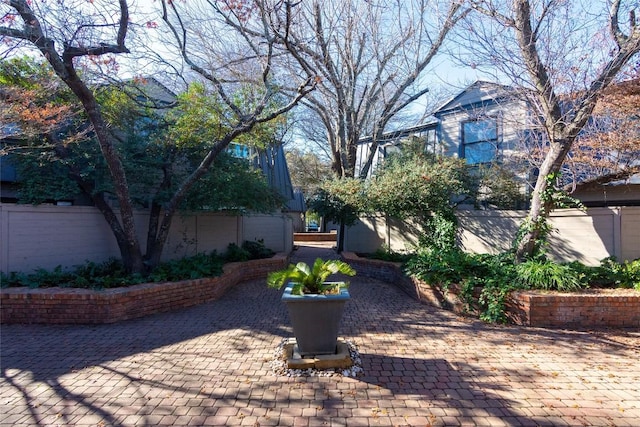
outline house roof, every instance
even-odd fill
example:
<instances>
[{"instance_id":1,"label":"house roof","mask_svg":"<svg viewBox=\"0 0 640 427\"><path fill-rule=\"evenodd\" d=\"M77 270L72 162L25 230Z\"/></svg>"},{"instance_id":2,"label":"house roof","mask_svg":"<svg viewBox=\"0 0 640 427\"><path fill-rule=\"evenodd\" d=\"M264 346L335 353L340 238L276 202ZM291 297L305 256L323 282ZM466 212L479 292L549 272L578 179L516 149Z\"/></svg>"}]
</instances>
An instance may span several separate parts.
<instances>
[{"instance_id":1,"label":"house roof","mask_svg":"<svg viewBox=\"0 0 640 427\"><path fill-rule=\"evenodd\" d=\"M285 210L287 212L306 212L307 208L303 192L300 188L294 188L293 193L293 198L288 201Z\"/></svg>"},{"instance_id":2,"label":"house roof","mask_svg":"<svg viewBox=\"0 0 640 427\"><path fill-rule=\"evenodd\" d=\"M146 77L142 78L139 78L132 80L126 82L126 87L132 88L136 88L140 90L139 96L145 98L144 100L154 101L162 106L173 104L177 98L176 94L156 79L152 77Z\"/></svg>"},{"instance_id":3,"label":"house roof","mask_svg":"<svg viewBox=\"0 0 640 427\"><path fill-rule=\"evenodd\" d=\"M384 133L382 136L382 141L394 140L398 138L409 136L419 132L427 130L436 128L439 122L439 120L433 116L428 116L425 122L415 126L400 129ZM358 143L361 144L368 143L372 141L372 136L368 136L359 139Z\"/></svg>"},{"instance_id":4,"label":"house roof","mask_svg":"<svg viewBox=\"0 0 640 427\"><path fill-rule=\"evenodd\" d=\"M292 185L289 171L286 159L282 145L276 145L267 147L258 151L258 155L254 159L254 166L261 169L270 186L275 189L290 203L296 196ZM291 207L297 206L295 200Z\"/></svg>"},{"instance_id":5,"label":"house roof","mask_svg":"<svg viewBox=\"0 0 640 427\"><path fill-rule=\"evenodd\" d=\"M513 94L513 89L507 86L491 82L477 80L461 92L446 102L434 112L434 117L450 111L460 109L466 106L474 104L490 102L495 102L500 99L507 97Z\"/></svg>"}]
</instances>

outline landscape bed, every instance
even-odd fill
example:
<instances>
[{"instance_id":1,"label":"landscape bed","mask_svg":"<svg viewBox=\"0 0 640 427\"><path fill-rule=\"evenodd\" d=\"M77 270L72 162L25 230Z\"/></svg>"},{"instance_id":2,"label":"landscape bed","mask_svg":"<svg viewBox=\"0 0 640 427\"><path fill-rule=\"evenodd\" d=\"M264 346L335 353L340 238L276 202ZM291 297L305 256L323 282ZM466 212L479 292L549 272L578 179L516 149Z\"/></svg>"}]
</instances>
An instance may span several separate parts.
<instances>
[{"instance_id":1,"label":"landscape bed","mask_svg":"<svg viewBox=\"0 0 640 427\"><path fill-rule=\"evenodd\" d=\"M218 299L229 289L239 283L266 277L268 272L282 268L287 265L288 256L284 254L277 254L271 258L224 264L222 276L173 282L140 284L126 287L98 290L75 288L51 288L33 289L26 287L5 288L0 291L0 323L5 324L39 323L44 324L106 324L196 305Z\"/></svg>"},{"instance_id":2,"label":"landscape bed","mask_svg":"<svg viewBox=\"0 0 640 427\"><path fill-rule=\"evenodd\" d=\"M640 328L640 292L632 289L586 289L573 292L562 292L533 290L512 292L507 302L506 313L509 322L520 325L568 329L582 329L606 327L619 328ZM453 285L446 290L406 276L403 272L401 263L390 262L361 257L351 252L343 252L342 258L355 268L360 276L375 278L393 284L421 302L450 310L460 314L470 314L465 312L465 305L459 296L460 290Z\"/></svg>"},{"instance_id":3,"label":"landscape bed","mask_svg":"<svg viewBox=\"0 0 640 427\"><path fill-rule=\"evenodd\" d=\"M218 277L162 283L141 284L125 288L98 290L71 288L54 288L32 289L26 287L1 289L0 294L0 323L87 324L111 323L191 306L218 299L229 289L238 283L265 277L269 272L283 268L288 264L288 255L278 254L272 258L225 264L223 275ZM640 328L640 292L630 289L588 289L574 292L532 291L517 291L512 293L507 305L507 317L511 323L528 326L573 329L583 329L603 327L622 328ZM354 253L344 252L342 258L355 268L360 276L375 278L393 284L414 298L424 303L448 309L458 313L464 313L464 305L455 287L451 287L445 292L440 288L408 277L402 272L401 264L360 257Z\"/></svg>"}]
</instances>

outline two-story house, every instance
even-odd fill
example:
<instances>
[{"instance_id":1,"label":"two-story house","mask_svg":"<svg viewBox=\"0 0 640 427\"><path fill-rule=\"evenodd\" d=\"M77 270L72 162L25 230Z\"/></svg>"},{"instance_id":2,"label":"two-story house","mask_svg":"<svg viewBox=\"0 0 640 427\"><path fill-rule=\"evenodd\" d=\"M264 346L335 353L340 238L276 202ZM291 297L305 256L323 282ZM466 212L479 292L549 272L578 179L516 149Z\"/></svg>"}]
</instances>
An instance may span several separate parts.
<instances>
[{"instance_id":1,"label":"two-story house","mask_svg":"<svg viewBox=\"0 0 640 427\"><path fill-rule=\"evenodd\" d=\"M500 164L512 170L516 179L520 181L523 197L528 195L536 175L535 158L536 151L544 147L545 141L543 134L536 125L536 110L514 88L484 81L476 81L434 111L424 124L387 133L383 141L379 141L368 176L372 175L387 155L398 150L402 142L411 137L423 138L425 150L441 155L463 158L469 165L485 165ZM583 186L578 183L574 190L574 196L584 201L587 206L629 205L640 205L640 186L636 177L597 184L592 180ZM361 169L370 154L371 138L365 138L360 141L357 152L357 168Z\"/></svg>"},{"instance_id":2,"label":"two-story house","mask_svg":"<svg viewBox=\"0 0 640 427\"><path fill-rule=\"evenodd\" d=\"M469 164L478 164L499 162L516 153L523 136L523 130L528 122L529 111L525 103L516 97L510 88L490 82L477 81L439 107L424 124L384 134L384 140L378 143L377 151L374 155L373 167L369 174L375 173L375 168L389 154L398 149L403 140L410 137L422 137L426 143L425 150L441 155L465 158ZM371 138L363 138L360 142L357 153L357 166L361 168L370 152Z\"/></svg>"}]
</instances>

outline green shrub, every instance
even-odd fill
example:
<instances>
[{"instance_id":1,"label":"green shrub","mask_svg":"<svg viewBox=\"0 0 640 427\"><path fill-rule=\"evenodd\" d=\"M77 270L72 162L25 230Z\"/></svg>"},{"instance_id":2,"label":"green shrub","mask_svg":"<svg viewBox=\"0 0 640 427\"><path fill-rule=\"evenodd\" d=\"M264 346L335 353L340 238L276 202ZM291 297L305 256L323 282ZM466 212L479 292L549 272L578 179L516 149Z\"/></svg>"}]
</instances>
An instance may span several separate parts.
<instances>
[{"instance_id":1,"label":"green shrub","mask_svg":"<svg viewBox=\"0 0 640 427\"><path fill-rule=\"evenodd\" d=\"M377 249L376 251L370 254L364 254L363 256L367 258L373 259L390 262L398 262L402 263L406 262L412 258L412 254L406 253L402 253L394 251L386 246Z\"/></svg>"},{"instance_id":2,"label":"green shrub","mask_svg":"<svg viewBox=\"0 0 640 427\"><path fill-rule=\"evenodd\" d=\"M609 257L602 260L599 266L587 266L576 261L567 264L573 269L583 276L583 282L592 287L605 288L634 288L640 290L640 258L630 262L626 261L622 264L617 261L615 257Z\"/></svg>"},{"instance_id":3,"label":"green shrub","mask_svg":"<svg viewBox=\"0 0 640 427\"><path fill-rule=\"evenodd\" d=\"M584 275L575 269L571 265L561 264L547 260L529 260L516 266L516 274L520 285L524 288L566 291L571 291L579 289L585 286Z\"/></svg>"},{"instance_id":4,"label":"green shrub","mask_svg":"<svg viewBox=\"0 0 640 427\"><path fill-rule=\"evenodd\" d=\"M229 245L229 249L224 258L219 256L215 251L208 254L202 254L162 263L153 270L147 277L128 274L120 260L113 258L101 263L89 262L77 267L72 271L63 271L61 265L50 271L39 269L32 273L21 273L13 272L1 275L0 279L3 288L9 287L28 286L33 288L44 287L74 287L100 289L127 286L147 282L156 282L175 281L219 276L222 272L222 268L225 261L245 261L250 259L265 258L273 256L274 252L264 246L262 241L244 243L242 248L234 244Z\"/></svg>"},{"instance_id":5,"label":"green shrub","mask_svg":"<svg viewBox=\"0 0 640 427\"><path fill-rule=\"evenodd\" d=\"M131 275L127 273L121 261L115 258L111 258L101 263L88 262L76 268L73 274L74 276L69 286L74 287L91 288L98 289L128 286L144 282L144 278L140 275Z\"/></svg>"},{"instance_id":6,"label":"green shrub","mask_svg":"<svg viewBox=\"0 0 640 427\"><path fill-rule=\"evenodd\" d=\"M496 255L484 254L468 254L456 248L448 251L424 251L410 260L406 266L406 273L433 285L440 286L446 289L451 285L458 284L461 290L460 297L465 304L465 310L479 310L481 320L492 322L506 322L505 310L506 298L509 292L518 288L515 278L514 258L512 253L504 253ZM480 287L480 295L476 299L475 290Z\"/></svg>"},{"instance_id":7,"label":"green shrub","mask_svg":"<svg viewBox=\"0 0 640 427\"><path fill-rule=\"evenodd\" d=\"M71 287L99 289L128 286L140 283L172 281L219 276L222 272L223 260L214 252L209 254L199 254L195 256L167 262L160 264L148 277L128 274L119 260L114 258L101 263L89 262L77 267L72 271L63 271L60 265L51 271L39 269L32 273L17 273L1 274L2 288L9 287L27 286L33 288L58 287Z\"/></svg>"},{"instance_id":8,"label":"green shrub","mask_svg":"<svg viewBox=\"0 0 640 427\"><path fill-rule=\"evenodd\" d=\"M502 282L499 286L485 286L483 287L478 301L482 309L479 318L484 321L494 323L506 323L506 301L507 297L511 291L518 289L513 283Z\"/></svg>"},{"instance_id":9,"label":"green shrub","mask_svg":"<svg viewBox=\"0 0 640 427\"><path fill-rule=\"evenodd\" d=\"M628 281L624 285L629 287L633 287L636 290L640 291L640 259L637 259L631 262L625 262L626 280Z\"/></svg>"},{"instance_id":10,"label":"green shrub","mask_svg":"<svg viewBox=\"0 0 640 427\"><path fill-rule=\"evenodd\" d=\"M443 286L448 286L452 284L460 284L466 279L477 277L484 277L487 273L487 267L482 258L476 255L466 253L457 248L453 248L445 251L431 250L421 251L410 259L405 266L406 273L419 279L431 284Z\"/></svg>"},{"instance_id":11,"label":"green shrub","mask_svg":"<svg viewBox=\"0 0 640 427\"><path fill-rule=\"evenodd\" d=\"M509 293L518 289L536 289L572 291L591 285L633 288L640 290L640 259L620 264L613 258L608 258L602 261L601 265L594 267L586 266L578 262L564 264L553 262L541 256L516 265L513 252L506 252L495 255L485 254L467 254L458 249L453 249L448 251L422 250L413 256L405 265L405 272L409 275L444 289L454 284L459 285L461 290L460 297L465 304L467 310L479 311L481 320L492 322L506 322L505 305ZM479 297L476 291L480 288Z\"/></svg>"},{"instance_id":12,"label":"green shrub","mask_svg":"<svg viewBox=\"0 0 640 427\"><path fill-rule=\"evenodd\" d=\"M32 273L20 273L12 272L8 275L3 274L1 279L3 283L3 287L14 286L27 286L31 288L60 286L65 287L69 286L70 282L73 282L74 276L73 274L62 270L62 266L58 266L50 271L41 268L36 270ZM5 280L8 282L5 284Z\"/></svg>"},{"instance_id":13,"label":"green shrub","mask_svg":"<svg viewBox=\"0 0 640 427\"><path fill-rule=\"evenodd\" d=\"M0 272L0 287L5 288L23 286L22 284L24 281L24 273L12 272L8 274L3 273L5 272Z\"/></svg>"},{"instance_id":14,"label":"green shrub","mask_svg":"<svg viewBox=\"0 0 640 427\"><path fill-rule=\"evenodd\" d=\"M507 320L505 312L506 301L510 292L521 288L515 279L516 275L513 252L506 252L494 255L490 254L483 254L475 255L478 260L484 264L486 273L479 282L482 287L478 301L480 312L480 319L484 321L495 323L505 323Z\"/></svg>"},{"instance_id":15,"label":"green shrub","mask_svg":"<svg viewBox=\"0 0 640 427\"><path fill-rule=\"evenodd\" d=\"M159 265L152 273L149 277L150 281L160 282L165 281L174 281L192 279L196 279L206 277L215 277L221 275L224 262L222 258L218 256L216 252L214 251L208 254L201 253L194 256L166 262Z\"/></svg>"},{"instance_id":16,"label":"green shrub","mask_svg":"<svg viewBox=\"0 0 640 427\"><path fill-rule=\"evenodd\" d=\"M612 273L605 265L593 266L587 266L577 261L573 261L566 264L569 266L575 271L583 277L583 282L588 286L595 286L600 288L605 287L610 287L616 281L612 279Z\"/></svg>"},{"instance_id":17,"label":"green shrub","mask_svg":"<svg viewBox=\"0 0 640 427\"><path fill-rule=\"evenodd\" d=\"M481 257L463 252L457 248L452 248L448 250L422 250L406 264L405 269L406 273L434 286L439 286L446 290L452 285L457 284L461 286L460 298L464 301L466 311L477 307L477 302L474 293L476 287L484 284L482 279L488 273Z\"/></svg>"},{"instance_id":18,"label":"green shrub","mask_svg":"<svg viewBox=\"0 0 640 427\"><path fill-rule=\"evenodd\" d=\"M263 259L272 257L275 253L274 251L264 245L264 241L261 239L256 241L244 241L241 247L234 243L229 244L223 258L228 262L242 262L254 259Z\"/></svg>"},{"instance_id":19,"label":"green shrub","mask_svg":"<svg viewBox=\"0 0 640 427\"><path fill-rule=\"evenodd\" d=\"M249 260L251 255L249 251L241 247L234 243L230 243L227 248L227 250L224 255L224 259L228 262L243 262Z\"/></svg>"},{"instance_id":20,"label":"green shrub","mask_svg":"<svg viewBox=\"0 0 640 427\"><path fill-rule=\"evenodd\" d=\"M276 253L271 249L266 247L263 239L260 239L256 241L243 241L242 248L250 254L250 259L260 259L271 258Z\"/></svg>"},{"instance_id":21,"label":"green shrub","mask_svg":"<svg viewBox=\"0 0 640 427\"><path fill-rule=\"evenodd\" d=\"M610 257L602 260L601 264L598 269L600 276L604 276L604 279L608 281L607 285L624 288L633 288L640 291L640 259L637 259L630 262L626 261L621 264L617 261L615 257Z\"/></svg>"},{"instance_id":22,"label":"green shrub","mask_svg":"<svg viewBox=\"0 0 640 427\"><path fill-rule=\"evenodd\" d=\"M3 287L16 286L27 286L31 288L64 287L99 288L125 286L142 282L141 276L127 275L123 267L119 261L115 259L111 259L101 263L88 262L83 265L76 267L75 270L64 271L60 265L50 271L43 269L38 269L31 273L20 273L12 272L8 275L2 275Z\"/></svg>"}]
</instances>

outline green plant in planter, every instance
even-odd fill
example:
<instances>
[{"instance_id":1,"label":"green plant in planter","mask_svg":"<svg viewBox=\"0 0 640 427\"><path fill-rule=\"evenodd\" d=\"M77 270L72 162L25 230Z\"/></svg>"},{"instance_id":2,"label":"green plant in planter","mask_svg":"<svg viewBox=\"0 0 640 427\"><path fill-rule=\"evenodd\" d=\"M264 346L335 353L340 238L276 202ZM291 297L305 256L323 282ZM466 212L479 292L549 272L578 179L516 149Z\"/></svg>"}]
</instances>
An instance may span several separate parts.
<instances>
[{"instance_id":1,"label":"green plant in planter","mask_svg":"<svg viewBox=\"0 0 640 427\"><path fill-rule=\"evenodd\" d=\"M349 282L325 282L330 275L338 273L344 274L349 276L353 276L357 273L351 266L344 262L339 260L324 260L317 258L311 268L307 263L301 262L295 264L291 264L285 269L270 273L267 278L267 283L269 287L278 289L289 282L293 283L292 294L296 295L311 294L330 294L339 293L340 289L348 287Z\"/></svg>"}]
</instances>

